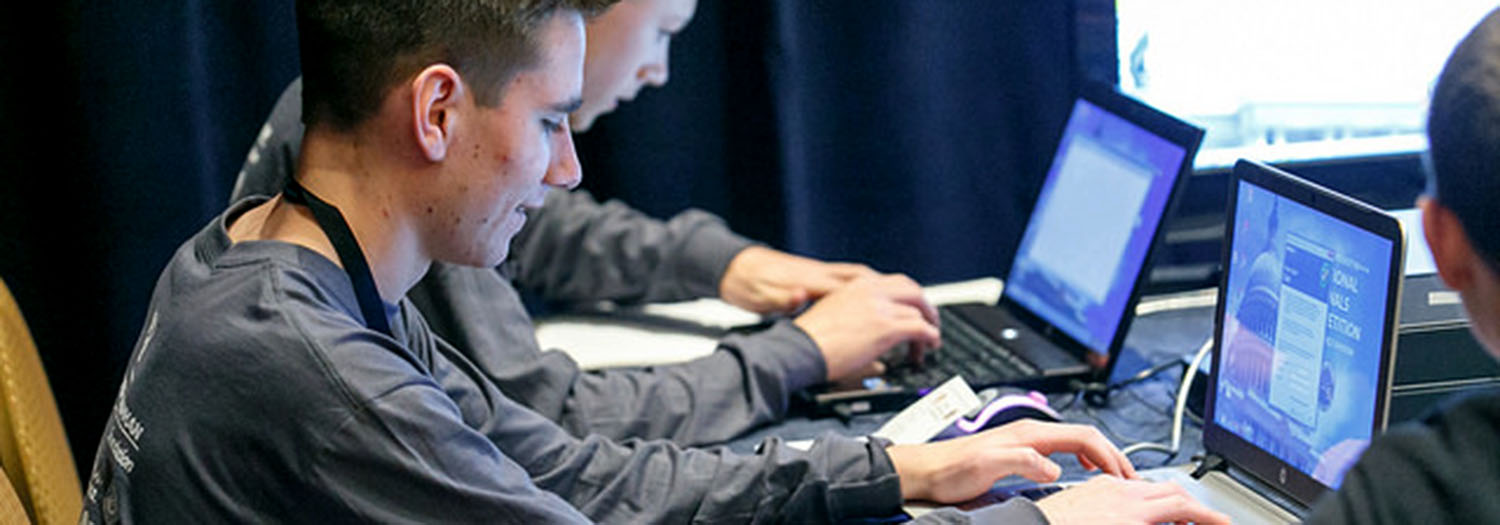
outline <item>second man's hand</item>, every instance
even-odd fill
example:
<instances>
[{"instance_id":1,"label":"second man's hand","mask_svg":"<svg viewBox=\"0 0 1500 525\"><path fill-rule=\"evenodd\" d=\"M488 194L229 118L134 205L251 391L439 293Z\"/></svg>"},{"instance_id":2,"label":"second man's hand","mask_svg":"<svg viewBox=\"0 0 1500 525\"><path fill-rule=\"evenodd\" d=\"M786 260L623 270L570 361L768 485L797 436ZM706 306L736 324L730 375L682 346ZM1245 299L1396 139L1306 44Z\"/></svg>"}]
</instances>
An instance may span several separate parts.
<instances>
[{"instance_id":1,"label":"second man's hand","mask_svg":"<svg viewBox=\"0 0 1500 525\"><path fill-rule=\"evenodd\" d=\"M935 348L941 344L937 310L925 301L920 285L904 275L871 275L857 278L822 298L794 321L818 346L826 362L828 381L838 381L872 369L872 363L890 349L901 343L910 342L922 349Z\"/></svg>"}]
</instances>

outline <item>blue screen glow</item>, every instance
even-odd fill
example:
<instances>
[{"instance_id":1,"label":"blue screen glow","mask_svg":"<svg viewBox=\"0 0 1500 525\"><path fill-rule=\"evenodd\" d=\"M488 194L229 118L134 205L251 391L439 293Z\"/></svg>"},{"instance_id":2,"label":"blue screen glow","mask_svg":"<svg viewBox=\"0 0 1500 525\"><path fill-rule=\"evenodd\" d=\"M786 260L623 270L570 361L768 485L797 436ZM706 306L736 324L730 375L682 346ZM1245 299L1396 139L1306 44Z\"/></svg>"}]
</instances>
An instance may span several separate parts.
<instances>
[{"instance_id":1,"label":"blue screen glow","mask_svg":"<svg viewBox=\"0 0 1500 525\"><path fill-rule=\"evenodd\" d=\"M1185 152L1183 148L1081 99L1075 105L1017 253L1003 292L1007 297L1024 306L1101 356L1106 355L1117 331L1127 302L1172 192Z\"/></svg>"},{"instance_id":2,"label":"blue screen glow","mask_svg":"<svg viewBox=\"0 0 1500 525\"><path fill-rule=\"evenodd\" d=\"M1228 268L1225 310L1214 417L1216 423L1333 489L1338 487L1345 471L1369 443L1373 426L1386 315L1391 241L1241 180L1238 184L1232 249Z\"/></svg>"}]
</instances>

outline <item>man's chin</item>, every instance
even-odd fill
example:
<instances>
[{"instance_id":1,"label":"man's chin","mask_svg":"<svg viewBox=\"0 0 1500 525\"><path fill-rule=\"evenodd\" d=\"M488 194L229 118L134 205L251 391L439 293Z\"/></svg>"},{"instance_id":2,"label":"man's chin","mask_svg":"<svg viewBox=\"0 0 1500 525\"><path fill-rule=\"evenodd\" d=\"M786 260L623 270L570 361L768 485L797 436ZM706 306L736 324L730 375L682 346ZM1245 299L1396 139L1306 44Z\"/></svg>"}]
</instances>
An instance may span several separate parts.
<instances>
[{"instance_id":1,"label":"man's chin","mask_svg":"<svg viewBox=\"0 0 1500 525\"><path fill-rule=\"evenodd\" d=\"M479 261L475 264L473 266L484 268L493 268L498 266L505 261L508 256L508 246L507 249L498 250L499 252L490 256L487 260Z\"/></svg>"},{"instance_id":2,"label":"man's chin","mask_svg":"<svg viewBox=\"0 0 1500 525\"><path fill-rule=\"evenodd\" d=\"M492 253L475 253L464 256L448 258L437 258L442 262L447 264L480 268L493 268L498 266L505 261L508 256L508 247Z\"/></svg>"},{"instance_id":3,"label":"man's chin","mask_svg":"<svg viewBox=\"0 0 1500 525\"><path fill-rule=\"evenodd\" d=\"M588 131L598 116L597 114L590 114L586 115L581 112L576 112L570 116L569 124L573 133L582 133Z\"/></svg>"}]
</instances>

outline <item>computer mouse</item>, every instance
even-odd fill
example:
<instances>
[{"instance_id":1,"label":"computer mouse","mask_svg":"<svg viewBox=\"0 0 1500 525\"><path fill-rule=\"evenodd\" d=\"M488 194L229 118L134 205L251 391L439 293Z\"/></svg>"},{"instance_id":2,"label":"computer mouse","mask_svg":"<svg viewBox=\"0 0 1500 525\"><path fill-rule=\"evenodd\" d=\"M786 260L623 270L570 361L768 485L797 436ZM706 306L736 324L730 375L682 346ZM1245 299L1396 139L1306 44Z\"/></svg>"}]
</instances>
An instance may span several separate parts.
<instances>
[{"instance_id":1,"label":"computer mouse","mask_svg":"<svg viewBox=\"0 0 1500 525\"><path fill-rule=\"evenodd\" d=\"M979 409L959 419L935 437L934 441L971 434L998 427L1017 420L1028 418L1054 422L1062 419L1060 414L1048 404L1046 397L1039 392L1033 391L1006 393L980 392L981 399L989 399Z\"/></svg>"}]
</instances>

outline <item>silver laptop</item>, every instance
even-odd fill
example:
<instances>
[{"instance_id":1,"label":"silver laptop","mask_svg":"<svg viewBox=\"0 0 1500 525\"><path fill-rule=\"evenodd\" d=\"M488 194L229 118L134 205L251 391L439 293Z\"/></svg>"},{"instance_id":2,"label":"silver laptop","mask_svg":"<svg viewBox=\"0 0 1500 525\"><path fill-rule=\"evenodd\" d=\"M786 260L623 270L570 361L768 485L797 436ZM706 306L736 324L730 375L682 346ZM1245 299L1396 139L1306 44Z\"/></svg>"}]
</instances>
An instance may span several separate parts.
<instances>
[{"instance_id":1,"label":"silver laptop","mask_svg":"<svg viewBox=\"0 0 1500 525\"><path fill-rule=\"evenodd\" d=\"M1373 437L1385 427L1390 392L1405 243L1400 222L1391 215L1271 167L1243 160L1235 166L1228 214L1223 278L1216 311L1214 348L1203 435L1206 463L1222 463L1226 468L1194 480L1185 466L1143 472L1149 479L1177 481L1208 506L1230 515L1238 523L1296 522L1318 497L1339 487L1344 475Z\"/></svg>"}]
</instances>

